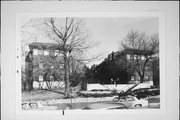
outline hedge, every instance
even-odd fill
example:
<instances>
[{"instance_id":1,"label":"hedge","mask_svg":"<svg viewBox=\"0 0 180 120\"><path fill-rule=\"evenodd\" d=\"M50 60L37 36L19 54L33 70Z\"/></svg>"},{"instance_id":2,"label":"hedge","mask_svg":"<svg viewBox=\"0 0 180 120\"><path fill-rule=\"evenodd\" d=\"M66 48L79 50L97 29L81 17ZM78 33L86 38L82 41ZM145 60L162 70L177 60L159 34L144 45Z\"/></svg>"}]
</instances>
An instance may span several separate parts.
<instances>
[{"instance_id":1,"label":"hedge","mask_svg":"<svg viewBox=\"0 0 180 120\"><path fill-rule=\"evenodd\" d=\"M82 97L109 97L114 95L115 94L111 91L79 91L77 94Z\"/></svg>"}]
</instances>

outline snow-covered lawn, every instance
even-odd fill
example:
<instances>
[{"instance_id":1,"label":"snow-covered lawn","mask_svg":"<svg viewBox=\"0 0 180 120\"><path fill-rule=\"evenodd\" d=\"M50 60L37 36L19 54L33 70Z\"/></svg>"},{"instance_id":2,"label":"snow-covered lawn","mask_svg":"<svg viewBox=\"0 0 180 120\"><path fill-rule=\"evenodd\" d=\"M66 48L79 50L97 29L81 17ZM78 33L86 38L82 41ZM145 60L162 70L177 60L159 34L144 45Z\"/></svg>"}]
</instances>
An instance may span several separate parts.
<instances>
[{"instance_id":1,"label":"snow-covered lawn","mask_svg":"<svg viewBox=\"0 0 180 120\"><path fill-rule=\"evenodd\" d=\"M117 97L115 96L111 97L109 97L95 98L92 97L86 98L81 97L77 98L67 99L54 99L46 101L39 101L41 104L46 105L58 104L65 103L72 103L70 102L75 103L82 103L89 102L87 103L95 102L108 101L112 101L114 97Z\"/></svg>"}]
</instances>

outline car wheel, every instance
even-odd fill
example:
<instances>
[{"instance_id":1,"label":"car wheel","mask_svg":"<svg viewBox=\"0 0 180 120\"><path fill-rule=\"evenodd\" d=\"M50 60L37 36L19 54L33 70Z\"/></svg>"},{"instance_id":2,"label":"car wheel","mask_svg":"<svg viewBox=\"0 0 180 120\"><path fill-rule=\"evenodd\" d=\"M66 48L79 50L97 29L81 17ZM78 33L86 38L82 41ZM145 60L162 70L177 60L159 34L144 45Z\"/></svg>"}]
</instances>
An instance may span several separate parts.
<instances>
[{"instance_id":1,"label":"car wheel","mask_svg":"<svg viewBox=\"0 0 180 120\"><path fill-rule=\"evenodd\" d=\"M142 105L140 104L136 104L135 107L142 107Z\"/></svg>"}]
</instances>

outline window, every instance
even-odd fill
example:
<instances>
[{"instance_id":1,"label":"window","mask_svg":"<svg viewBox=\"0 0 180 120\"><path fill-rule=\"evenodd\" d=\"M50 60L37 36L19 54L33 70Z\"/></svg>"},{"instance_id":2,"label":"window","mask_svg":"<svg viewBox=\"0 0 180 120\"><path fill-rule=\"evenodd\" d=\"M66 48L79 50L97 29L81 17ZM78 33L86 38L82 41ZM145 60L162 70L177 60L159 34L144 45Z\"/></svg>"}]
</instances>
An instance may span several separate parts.
<instances>
[{"instance_id":1,"label":"window","mask_svg":"<svg viewBox=\"0 0 180 120\"><path fill-rule=\"evenodd\" d=\"M127 59L129 60L130 59L130 55L128 53L127 55Z\"/></svg>"},{"instance_id":2,"label":"window","mask_svg":"<svg viewBox=\"0 0 180 120\"><path fill-rule=\"evenodd\" d=\"M138 60L141 60L141 56L139 54L138 56Z\"/></svg>"},{"instance_id":3,"label":"window","mask_svg":"<svg viewBox=\"0 0 180 120\"><path fill-rule=\"evenodd\" d=\"M41 55L45 54L44 53L44 51L42 50L38 50L38 54Z\"/></svg>"},{"instance_id":4,"label":"window","mask_svg":"<svg viewBox=\"0 0 180 120\"><path fill-rule=\"evenodd\" d=\"M145 80L148 81L149 80L149 76L145 76Z\"/></svg>"},{"instance_id":5,"label":"window","mask_svg":"<svg viewBox=\"0 0 180 120\"><path fill-rule=\"evenodd\" d=\"M112 59L112 54L109 54L108 57L111 62Z\"/></svg>"},{"instance_id":6,"label":"window","mask_svg":"<svg viewBox=\"0 0 180 120\"><path fill-rule=\"evenodd\" d=\"M141 60L145 60L145 57L143 56L141 56Z\"/></svg>"},{"instance_id":7,"label":"window","mask_svg":"<svg viewBox=\"0 0 180 120\"><path fill-rule=\"evenodd\" d=\"M55 56L58 56L59 54L59 50L55 50Z\"/></svg>"},{"instance_id":8,"label":"window","mask_svg":"<svg viewBox=\"0 0 180 120\"><path fill-rule=\"evenodd\" d=\"M59 69L63 69L65 67L61 65L60 64Z\"/></svg>"},{"instance_id":9,"label":"window","mask_svg":"<svg viewBox=\"0 0 180 120\"><path fill-rule=\"evenodd\" d=\"M134 60L134 56L132 54L130 57L131 60Z\"/></svg>"},{"instance_id":10,"label":"window","mask_svg":"<svg viewBox=\"0 0 180 120\"><path fill-rule=\"evenodd\" d=\"M44 53L44 55L49 55L49 51L47 50L45 50Z\"/></svg>"},{"instance_id":11,"label":"window","mask_svg":"<svg viewBox=\"0 0 180 120\"><path fill-rule=\"evenodd\" d=\"M150 68L147 66L145 66L145 70L148 70Z\"/></svg>"},{"instance_id":12,"label":"window","mask_svg":"<svg viewBox=\"0 0 180 120\"><path fill-rule=\"evenodd\" d=\"M119 53L117 52L115 52L114 55L114 57L117 57Z\"/></svg>"},{"instance_id":13,"label":"window","mask_svg":"<svg viewBox=\"0 0 180 120\"><path fill-rule=\"evenodd\" d=\"M39 81L43 81L43 76L39 76Z\"/></svg>"},{"instance_id":14,"label":"window","mask_svg":"<svg viewBox=\"0 0 180 120\"><path fill-rule=\"evenodd\" d=\"M54 76L50 76L50 81L54 81Z\"/></svg>"},{"instance_id":15,"label":"window","mask_svg":"<svg viewBox=\"0 0 180 120\"><path fill-rule=\"evenodd\" d=\"M127 97L127 101L134 101L134 98L132 97Z\"/></svg>"},{"instance_id":16,"label":"window","mask_svg":"<svg viewBox=\"0 0 180 120\"><path fill-rule=\"evenodd\" d=\"M137 58L137 55L134 55L134 60L138 59Z\"/></svg>"},{"instance_id":17,"label":"window","mask_svg":"<svg viewBox=\"0 0 180 120\"><path fill-rule=\"evenodd\" d=\"M131 81L134 81L135 79L135 77L133 76L131 76Z\"/></svg>"},{"instance_id":18,"label":"window","mask_svg":"<svg viewBox=\"0 0 180 120\"><path fill-rule=\"evenodd\" d=\"M39 68L43 69L41 68L43 68L43 63L39 63Z\"/></svg>"},{"instance_id":19,"label":"window","mask_svg":"<svg viewBox=\"0 0 180 120\"><path fill-rule=\"evenodd\" d=\"M54 56L54 54L53 50L49 50L49 54L50 56Z\"/></svg>"},{"instance_id":20,"label":"window","mask_svg":"<svg viewBox=\"0 0 180 120\"><path fill-rule=\"evenodd\" d=\"M33 53L34 55L38 55L38 49L33 49Z\"/></svg>"}]
</instances>

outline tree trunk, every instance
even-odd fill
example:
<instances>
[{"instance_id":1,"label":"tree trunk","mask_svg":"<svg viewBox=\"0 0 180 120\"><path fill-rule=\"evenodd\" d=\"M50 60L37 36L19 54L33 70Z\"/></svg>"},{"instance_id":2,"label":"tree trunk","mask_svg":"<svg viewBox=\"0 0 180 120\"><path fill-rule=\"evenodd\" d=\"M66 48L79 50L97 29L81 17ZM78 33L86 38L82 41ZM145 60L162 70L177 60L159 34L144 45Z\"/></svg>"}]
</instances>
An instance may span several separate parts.
<instances>
[{"instance_id":1,"label":"tree trunk","mask_svg":"<svg viewBox=\"0 0 180 120\"><path fill-rule=\"evenodd\" d=\"M65 52L64 55L64 69L65 73L64 74L65 88L65 98L69 98L70 97L70 93L69 80L69 70L68 63L67 52Z\"/></svg>"},{"instance_id":2,"label":"tree trunk","mask_svg":"<svg viewBox=\"0 0 180 120\"><path fill-rule=\"evenodd\" d=\"M29 81L27 77L26 79L24 89L25 90L29 90L29 86L28 81Z\"/></svg>"},{"instance_id":3,"label":"tree trunk","mask_svg":"<svg viewBox=\"0 0 180 120\"><path fill-rule=\"evenodd\" d=\"M30 51L26 57L25 59L26 65L26 86L27 90L31 91L33 88L33 60L32 51Z\"/></svg>"},{"instance_id":4,"label":"tree trunk","mask_svg":"<svg viewBox=\"0 0 180 120\"><path fill-rule=\"evenodd\" d=\"M140 76L140 83L143 83L144 81L144 76Z\"/></svg>"},{"instance_id":5,"label":"tree trunk","mask_svg":"<svg viewBox=\"0 0 180 120\"><path fill-rule=\"evenodd\" d=\"M28 80L29 84L28 82L29 86L29 91L33 90L33 78L29 78L29 82Z\"/></svg>"},{"instance_id":6,"label":"tree trunk","mask_svg":"<svg viewBox=\"0 0 180 120\"><path fill-rule=\"evenodd\" d=\"M29 90L28 88L29 91L33 90L33 69L32 65L33 67L32 63L29 63L28 70L28 82Z\"/></svg>"},{"instance_id":7,"label":"tree trunk","mask_svg":"<svg viewBox=\"0 0 180 120\"><path fill-rule=\"evenodd\" d=\"M27 90L31 91L33 88L33 75L32 77L33 73L32 75L32 69L28 66L30 65L28 65L26 69L26 76L24 86L25 90ZM28 64L30 63L26 63Z\"/></svg>"}]
</instances>

